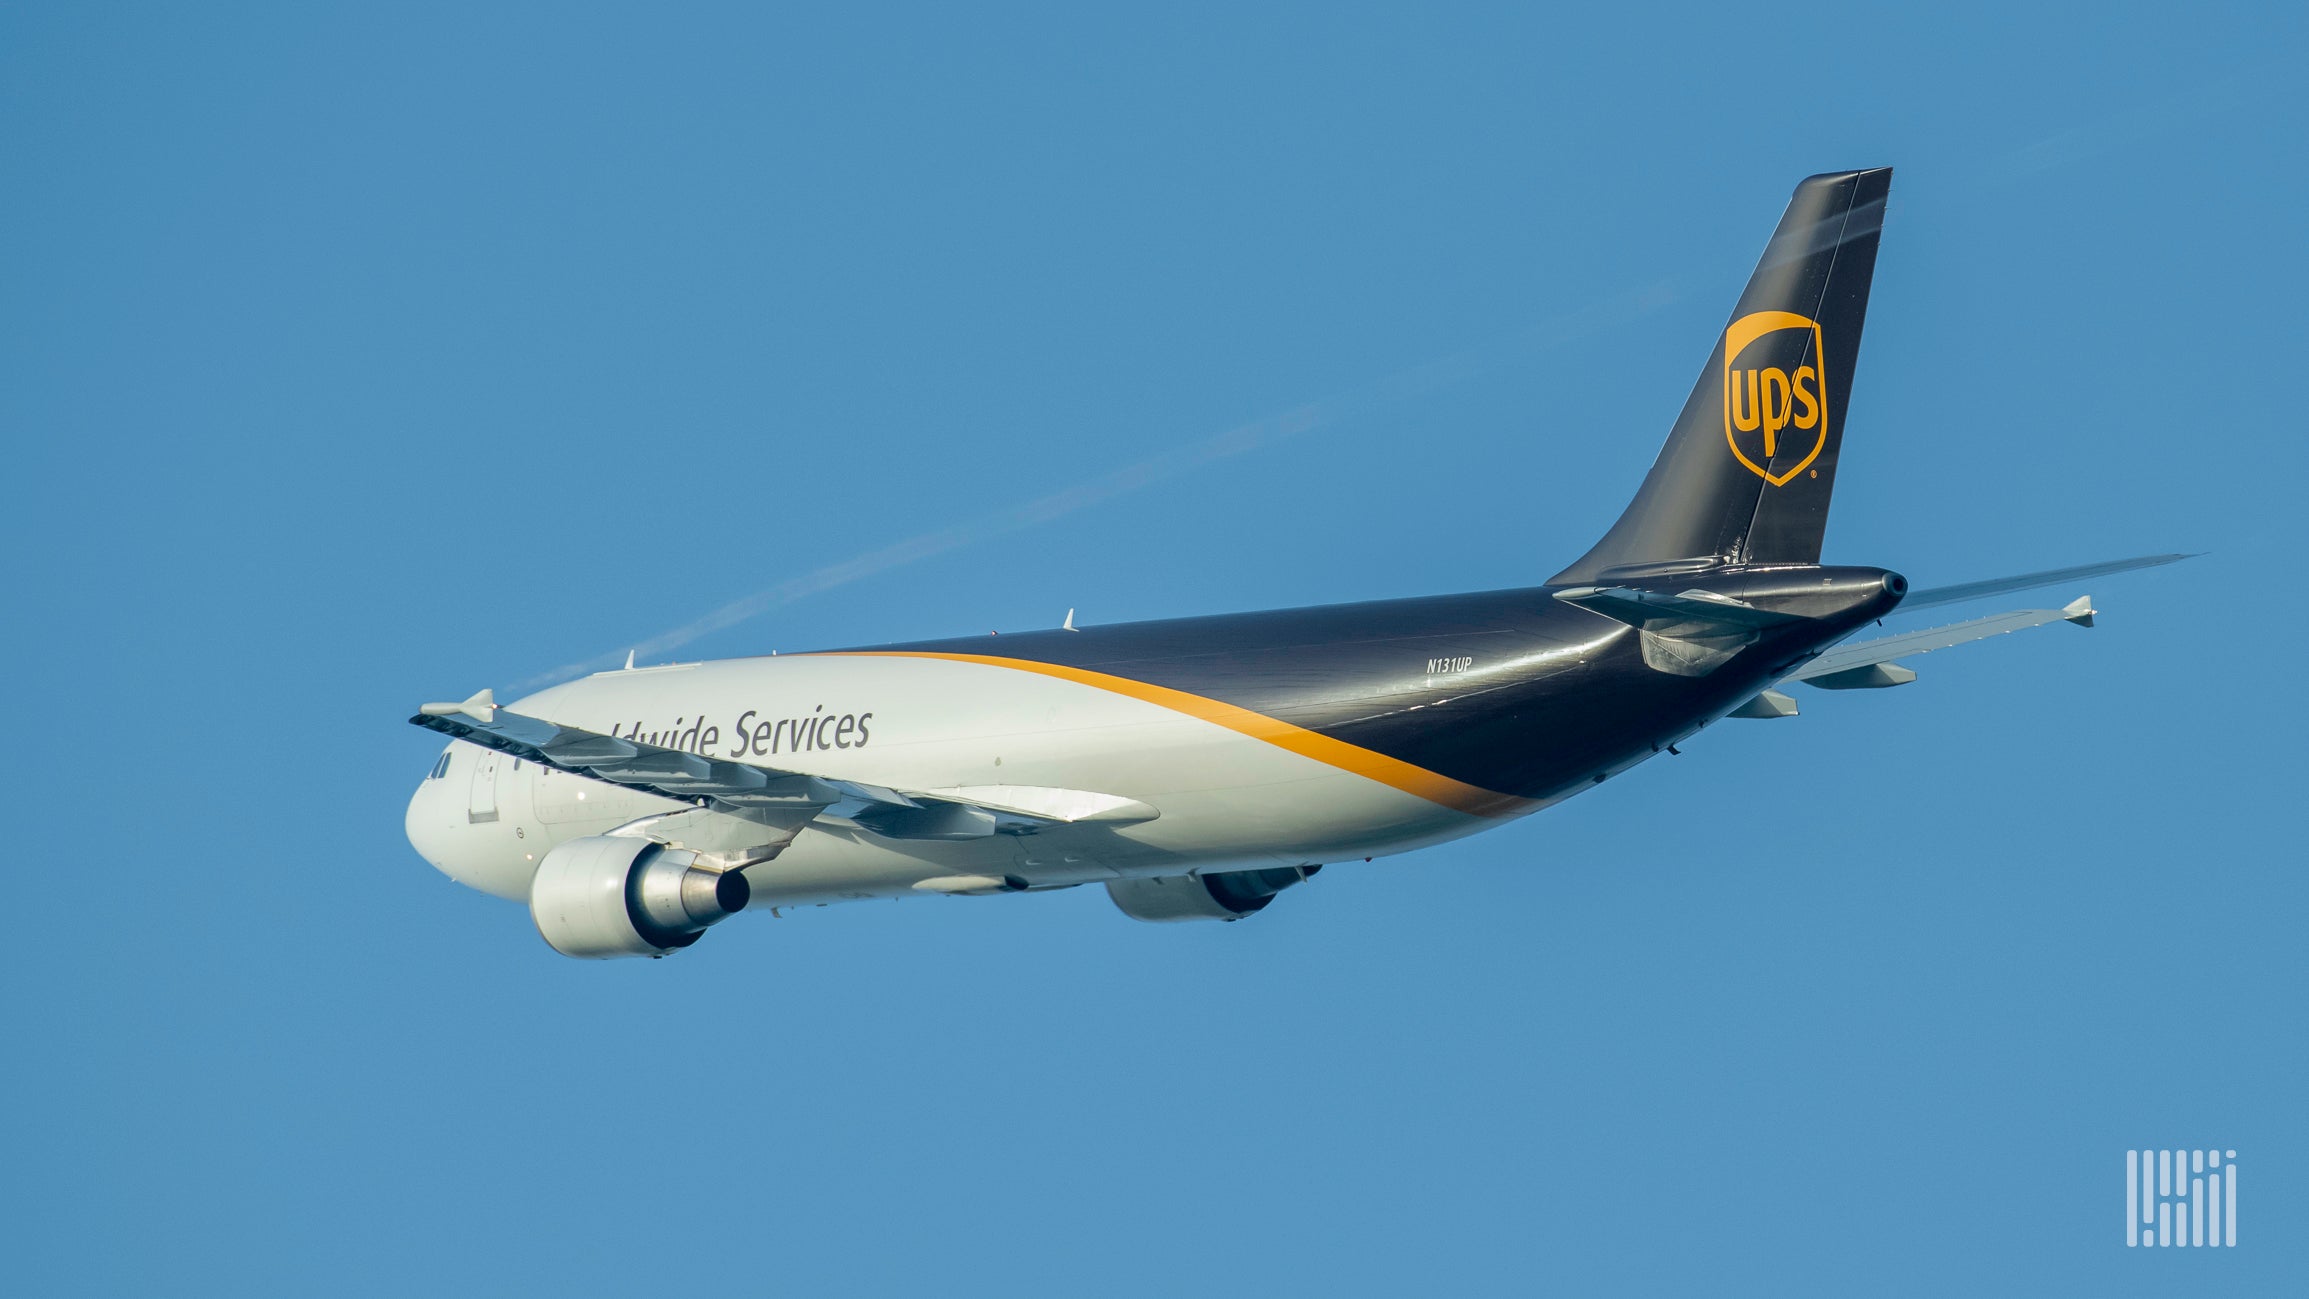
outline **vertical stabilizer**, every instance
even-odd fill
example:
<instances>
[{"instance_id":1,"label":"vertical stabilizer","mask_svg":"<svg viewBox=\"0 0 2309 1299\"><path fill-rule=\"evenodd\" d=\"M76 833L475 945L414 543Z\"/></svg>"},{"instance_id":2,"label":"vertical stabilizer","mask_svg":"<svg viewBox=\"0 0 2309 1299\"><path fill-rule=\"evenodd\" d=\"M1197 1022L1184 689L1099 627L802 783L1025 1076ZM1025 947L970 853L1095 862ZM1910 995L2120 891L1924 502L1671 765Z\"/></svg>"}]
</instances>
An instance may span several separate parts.
<instances>
[{"instance_id":1,"label":"vertical stabilizer","mask_svg":"<svg viewBox=\"0 0 2309 1299\"><path fill-rule=\"evenodd\" d=\"M1814 176L1801 182L1653 467L1622 517L1586 555L1552 579L1555 584L1590 584L1623 569L1626 576L1737 564L1816 563L1820 555L1891 172L1886 168Z\"/></svg>"}]
</instances>

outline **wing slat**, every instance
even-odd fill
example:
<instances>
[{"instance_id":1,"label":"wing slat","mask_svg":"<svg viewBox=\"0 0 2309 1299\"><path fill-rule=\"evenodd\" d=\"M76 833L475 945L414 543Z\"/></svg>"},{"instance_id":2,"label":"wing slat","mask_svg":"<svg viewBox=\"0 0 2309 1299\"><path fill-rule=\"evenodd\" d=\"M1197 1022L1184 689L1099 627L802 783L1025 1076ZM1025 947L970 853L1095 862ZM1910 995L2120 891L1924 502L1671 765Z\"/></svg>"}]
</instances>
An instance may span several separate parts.
<instances>
[{"instance_id":1,"label":"wing slat","mask_svg":"<svg viewBox=\"0 0 2309 1299\"><path fill-rule=\"evenodd\" d=\"M469 713L420 712L411 723L556 770L690 804L708 803L717 810L767 823L788 824L797 810L816 812L847 797L873 797L806 774L774 771L561 725L494 707L486 721Z\"/></svg>"}]
</instances>

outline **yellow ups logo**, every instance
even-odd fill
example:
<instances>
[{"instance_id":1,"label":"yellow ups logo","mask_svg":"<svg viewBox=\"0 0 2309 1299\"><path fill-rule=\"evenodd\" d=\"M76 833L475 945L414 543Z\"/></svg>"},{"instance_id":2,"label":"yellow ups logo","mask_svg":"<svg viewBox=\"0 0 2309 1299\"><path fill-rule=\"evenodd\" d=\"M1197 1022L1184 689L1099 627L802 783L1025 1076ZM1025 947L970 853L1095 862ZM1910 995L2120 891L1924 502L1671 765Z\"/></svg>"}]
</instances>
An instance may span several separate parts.
<instances>
[{"instance_id":1,"label":"yellow ups logo","mask_svg":"<svg viewBox=\"0 0 2309 1299\"><path fill-rule=\"evenodd\" d=\"M1763 311L1744 316L1727 327L1723 346L1724 419L1727 441L1739 462L1774 486L1784 485L1806 470L1822 450L1827 437L1826 384L1821 328L1812 318L1786 311ZM1772 472L1776 462L1788 465L1782 472Z\"/></svg>"}]
</instances>

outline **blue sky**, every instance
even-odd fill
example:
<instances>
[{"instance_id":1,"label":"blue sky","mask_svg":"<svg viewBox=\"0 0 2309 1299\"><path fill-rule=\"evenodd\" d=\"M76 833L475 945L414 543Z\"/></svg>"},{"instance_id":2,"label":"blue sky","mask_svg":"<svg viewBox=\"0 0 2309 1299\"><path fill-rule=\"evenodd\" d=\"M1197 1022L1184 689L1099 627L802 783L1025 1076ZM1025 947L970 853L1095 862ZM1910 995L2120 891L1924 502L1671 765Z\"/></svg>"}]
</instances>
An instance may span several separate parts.
<instances>
[{"instance_id":1,"label":"blue sky","mask_svg":"<svg viewBox=\"0 0 2309 1299\"><path fill-rule=\"evenodd\" d=\"M1276 7L865 9L40 6L0 16L0 421L14 466L6 530L16 937L0 960L0 1242L27 1293L1094 1293L2273 1293L2309 1282L2299 738L2302 544L2303 18L2281 7L1869 11ZM418 701L522 684L647 643L688 658L1282 605L1536 583L1590 543L1634 490L1795 180L1821 169L1898 166L1828 551L1932 584L2155 550L2210 551L2187 565L2088 583L2104 618L1926 659L1912 688L1804 698L1798 721L1726 724L1628 778L1493 835L1323 878L1239 926L1135 926L1094 891L742 917L675 961L580 966L545 950L523 912L440 878L402 840L402 806L438 746L402 721ZM2239 1150L2241 1249L2145 1253L2121 1245L2123 1151L2208 1144Z\"/></svg>"}]
</instances>

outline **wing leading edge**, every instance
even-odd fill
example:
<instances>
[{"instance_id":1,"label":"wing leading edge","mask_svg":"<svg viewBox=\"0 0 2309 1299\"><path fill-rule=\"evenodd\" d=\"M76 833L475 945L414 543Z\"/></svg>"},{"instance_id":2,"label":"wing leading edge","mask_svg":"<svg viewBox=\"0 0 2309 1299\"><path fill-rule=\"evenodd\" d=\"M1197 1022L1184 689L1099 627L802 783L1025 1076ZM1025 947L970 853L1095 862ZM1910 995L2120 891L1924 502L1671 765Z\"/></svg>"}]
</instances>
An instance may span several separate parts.
<instances>
[{"instance_id":1,"label":"wing leading edge","mask_svg":"<svg viewBox=\"0 0 2309 1299\"><path fill-rule=\"evenodd\" d=\"M966 840L996 833L1032 833L1040 828L1086 821L1125 822L1153 820L1158 811L1143 803L1093 792L1004 786L936 791L901 791L874 784L724 760L567 726L500 708L486 689L463 702L425 704L410 723L545 767L730 815L788 832L821 815L838 816L885 838Z\"/></svg>"},{"instance_id":2,"label":"wing leading edge","mask_svg":"<svg viewBox=\"0 0 2309 1299\"><path fill-rule=\"evenodd\" d=\"M2099 562L2026 574L1916 590L1903 599L1898 611L1904 613L1999 595L2010 594L2113 574L2169 564L2197 556L2189 553L2170 553Z\"/></svg>"}]
</instances>

